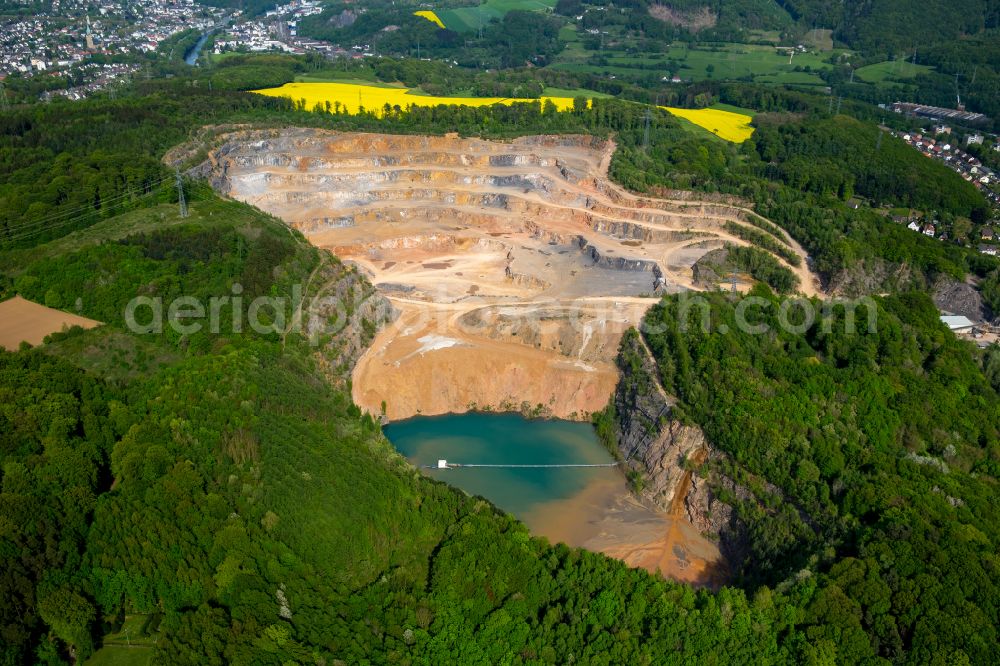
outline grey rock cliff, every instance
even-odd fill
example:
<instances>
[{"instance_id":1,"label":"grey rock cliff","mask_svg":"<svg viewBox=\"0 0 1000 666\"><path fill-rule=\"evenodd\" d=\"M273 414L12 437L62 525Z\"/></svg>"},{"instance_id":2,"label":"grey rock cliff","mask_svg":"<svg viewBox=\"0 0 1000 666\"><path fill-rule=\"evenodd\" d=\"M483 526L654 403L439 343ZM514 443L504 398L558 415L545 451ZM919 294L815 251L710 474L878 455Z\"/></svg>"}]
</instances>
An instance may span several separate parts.
<instances>
[{"instance_id":1,"label":"grey rock cliff","mask_svg":"<svg viewBox=\"0 0 1000 666\"><path fill-rule=\"evenodd\" d=\"M634 329L624 336L618 360L621 376L614 398L618 452L630 472L637 472L642 480L640 495L661 510L689 521L704 534L718 541L723 554L731 561L742 559L745 549L746 531L732 507L719 499L719 491L723 490L740 499L752 497L749 492L717 471L718 463L725 459L725 454L713 447L700 428L672 419L673 400L660 386L654 361Z\"/></svg>"}]
</instances>

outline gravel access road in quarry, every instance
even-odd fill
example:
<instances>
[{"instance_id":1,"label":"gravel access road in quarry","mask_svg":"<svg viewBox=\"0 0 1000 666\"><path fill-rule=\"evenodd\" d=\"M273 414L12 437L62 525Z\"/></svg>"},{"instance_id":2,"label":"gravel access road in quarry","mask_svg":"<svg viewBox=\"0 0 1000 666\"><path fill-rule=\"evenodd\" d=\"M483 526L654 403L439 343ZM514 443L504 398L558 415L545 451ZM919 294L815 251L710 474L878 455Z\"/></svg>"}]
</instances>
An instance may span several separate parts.
<instances>
[{"instance_id":1,"label":"gravel access road in quarry","mask_svg":"<svg viewBox=\"0 0 1000 666\"><path fill-rule=\"evenodd\" d=\"M727 243L747 245L724 229L727 221L749 226L750 211L721 203L656 199L627 193L606 177L614 144L588 136L531 136L503 142L464 138L342 133L311 129L239 131L225 136L204 167L217 190L280 217L315 244L358 266L400 313L394 323L382 329L353 372L354 400L365 410L394 419L475 409L526 409L561 418L581 419L605 406L618 378L614 362L622 332L638 323L660 294L695 289L691 266L706 253ZM795 270L805 295L817 294L817 281L808 271L803 250L786 236L783 241L804 259Z\"/></svg>"}]
</instances>

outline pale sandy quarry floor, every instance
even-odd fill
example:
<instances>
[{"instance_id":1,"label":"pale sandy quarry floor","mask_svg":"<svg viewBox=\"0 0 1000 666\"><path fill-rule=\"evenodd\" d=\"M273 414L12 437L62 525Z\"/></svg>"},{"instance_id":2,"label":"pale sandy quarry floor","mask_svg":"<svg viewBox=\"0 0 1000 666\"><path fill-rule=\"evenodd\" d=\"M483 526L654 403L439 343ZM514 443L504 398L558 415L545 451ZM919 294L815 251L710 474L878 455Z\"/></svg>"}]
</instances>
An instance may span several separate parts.
<instances>
[{"instance_id":1,"label":"pale sandy quarry floor","mask_svg":"<svg viewBox=\"0 0 1000 666\"><path fill-rule=\"evenodd\" d=\"M527 137L504 143L452 137L387 136L290 129L236 134L211 156L213 185L228 194L281 217L316 244L359 266L401 314L394 324L383 329L353 371L354 399L361 407L379 414L384 400L387 419L465 411L471 408L536 408L557 417L582 418L605 405L617 380L614 360L622 332L637 323L660 294L694 288L691 268L702 255L727 243L746 244L721 228L728 221L745 224L747 210L710 202L661 200L629 194L606 179L606 172L613 146L590 137ZM816 293L816 282L804 264L796 270L807 296Z\"/></svg>"}]
</instances>

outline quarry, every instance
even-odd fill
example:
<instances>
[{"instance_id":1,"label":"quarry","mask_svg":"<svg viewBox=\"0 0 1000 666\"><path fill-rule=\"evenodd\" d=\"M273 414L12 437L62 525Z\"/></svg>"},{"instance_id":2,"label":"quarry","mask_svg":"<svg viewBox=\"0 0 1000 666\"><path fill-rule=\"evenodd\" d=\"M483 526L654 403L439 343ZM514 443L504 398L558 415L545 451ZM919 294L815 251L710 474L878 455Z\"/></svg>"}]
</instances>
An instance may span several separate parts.
<instances>
[{"instance_id":1,"label":"quarry","mask_svg":"<svg viewBox=\"0 0 1000 666\"><path fill-rule=\"evenodd\" d=\"M220 136L199 170L219 192L278 216L310 241L357 267L391 304L394 314L353 369L353 398L359 406L388 420L474 410L522 411L529 414L581 420L606 405L619 377L614 362L623 331L639 324L646 310L663 294L698 288L731 288L728 280L716 285L695 284L693 266L705 254L728 245L748 244L732 233L732 225L753 226L754 213L737 205L693 198L689 192L667 200L630 194L610 181L607 175L615 142L588 136L529 136L502 142L446 135L441 137L365 134L290 128L277 130L237 130ZM794 270L804 295L814 295L818 288L800 247L786 236L780 239L804 260ZM740 275L737 287L746 289L751 281Z\"/></svg>"}]
</instances>

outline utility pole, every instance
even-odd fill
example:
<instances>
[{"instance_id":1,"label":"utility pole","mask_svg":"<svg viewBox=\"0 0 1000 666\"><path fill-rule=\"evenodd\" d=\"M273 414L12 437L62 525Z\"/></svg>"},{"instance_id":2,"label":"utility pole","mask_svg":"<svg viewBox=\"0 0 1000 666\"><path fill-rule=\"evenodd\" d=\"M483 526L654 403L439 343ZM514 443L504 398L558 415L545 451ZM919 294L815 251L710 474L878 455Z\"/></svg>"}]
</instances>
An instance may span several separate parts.
<instances>
[{"instance_id":1,"label":"utility pole","mask_svg":"<svg viewBox=\"0 0 1000 666\"><path fill-rule=\"evenodd\" d=\"M180 217L183 218L188 218L188 209L185 197L182 178L178 167L175 171L176 181L176 186L178 193Z\"/></svg>"},{"instance_id":2,"label":"utility pole","mask_svg":"<svg viewBox=\"0 0 1000 666\"><path fill-rule=\"evenodd\" d=\"M643 146L643 151L648 152L650 133L651 109L647 106L645 114L644 123Z\"/></svg>"}]
</instances>

